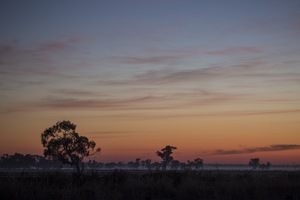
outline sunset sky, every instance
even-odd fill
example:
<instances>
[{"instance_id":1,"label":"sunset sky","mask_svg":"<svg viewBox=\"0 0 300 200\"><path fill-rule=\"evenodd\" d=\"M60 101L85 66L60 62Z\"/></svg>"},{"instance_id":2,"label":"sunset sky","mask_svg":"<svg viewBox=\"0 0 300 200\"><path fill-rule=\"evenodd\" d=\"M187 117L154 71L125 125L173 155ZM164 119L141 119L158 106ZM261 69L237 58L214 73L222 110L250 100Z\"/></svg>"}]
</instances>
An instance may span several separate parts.
<instances>
[{"instance_id":1,"label":"sunset sky","mask_svg":"<svg viewBox=\"0 0 300 200\"><path fill-rule=\"evenodd\" d=\"M102 152L92 158L102 162L135 160L137 158L159 160L155 152L168 144L178 147L173 157L184 162L198 157L203 158L205 163L248 163L250 158L257 157L275 164L300 164L300 0L294 0L209 1L195 0L133 0L69 1L1 0L0 8L0 154L18 152L23 153L42 154L43 150L40 140L41 132L61 120L69 120L77 125L77 132L95 141Z\"/></svg>"}]
</instances>

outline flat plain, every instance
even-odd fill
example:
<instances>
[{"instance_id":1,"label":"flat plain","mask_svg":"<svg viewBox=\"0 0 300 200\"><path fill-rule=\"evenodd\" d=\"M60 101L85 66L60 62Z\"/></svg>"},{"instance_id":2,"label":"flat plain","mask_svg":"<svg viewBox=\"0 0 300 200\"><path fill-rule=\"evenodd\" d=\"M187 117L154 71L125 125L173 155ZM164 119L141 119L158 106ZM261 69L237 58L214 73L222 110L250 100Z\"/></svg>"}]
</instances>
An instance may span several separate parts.
<instances>
[{"instance_id":1,"label":"flat plain","mask_svg":"<svg viewBox=\"0 0 300 200\"><path fill-rule=\"evenodd\" d=\"M61 172L0 172L0 193L1 199L102 199L110 199L114 200L123 199L225 199L300 199L300 171L294 171L230 170L208 170L196 171L192 170L182 171L151 171L141 170L137 171L123 170L99 171L94 170L83 173Z\"/></svg>"}]
</instances>

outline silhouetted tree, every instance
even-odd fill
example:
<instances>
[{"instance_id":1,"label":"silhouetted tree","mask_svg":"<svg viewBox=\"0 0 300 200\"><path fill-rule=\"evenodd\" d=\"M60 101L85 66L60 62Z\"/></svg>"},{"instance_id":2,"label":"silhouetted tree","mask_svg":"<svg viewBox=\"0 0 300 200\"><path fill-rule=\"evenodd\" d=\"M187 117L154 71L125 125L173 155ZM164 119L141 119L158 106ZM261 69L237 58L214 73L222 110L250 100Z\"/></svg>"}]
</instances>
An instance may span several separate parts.
<instances>
[{"instance_id":1,"label":"silhouetted tree","mask_svg":"<svg viewBox=\"0 0 300 200\"><path fill-rule=\"evenodd\" d=\"M186 164L185 162L184 169L185 170L192 170L194 168L195 164L193 161L188 160Z\"/></svg>"},{"instance_id":2,"label":"silhouetted tree","mask_svg":"<svg viewBox=\"0 0 300 200\"><path fill-rule=\"evenodd\" d=\"M268 170L270 168L271 164L270 162L265 163L267 164L263 163L259 165L259 169L264 170Z\"/></svg>"},{"instance_id":3,"label":"silhouetted tree","mask_svg":"<svg viewBox=\"0 0 300 200\"><path fill-rule=\"evenodd\" d=\"M135 167L135 162L134 161L131 161L127 162L126 166L131 169L134 169Z\"/></svg>"},{"instance_id":4,"label":"silhouetted tree","mask_svg":"<svg viewBox=\"0 0 300 200\"><path fill-rule=\"evenodd\" d=\"M266 166L268 170L271 166L271 163L269 162L267 162Z\"/></svg>"},{"instance_id":5,"label":"silhouetted tree","mask_svg":"<svg viewBox=\"0 0 300 200\"><path fill-rule=\"evenodd\" d=\"M140 158L136 158L136 160L134 161L130 161L127 163L127 167L134 169L138 169L140 165L140 161L141 159Z\"/></svg>"},{"instance_id":6,"label":"silhouetted tree","mask_svg":"<svg viewBox=\"0 0 300 200\"><path fill-rule=\"evenodd\" d=\"M54 125L45 130L41 135L41 142L44 148L45 146L44 153L45 157L61 161L64 164L68 164L76 167L77 172L81 172L80 171L79 163L83 160L83 158L88 156L92 153L100 152L100 148L94 151L96 144L94 141L89 141L88 137L80 136L75 130L77 126L69 121L59 121Z\"/></svg>"},{"instance_id":7,"label":"silhouetted tree","mask_svg":"<svg viewBox=\"0 0 300 200\"><path fill-rule=\"evenodd\" d=\"M140 158L136 158L136 160L134 164L134 168L137 169L138 169L140 165L140 161L141 159Z\"/></svg>"},{"instance_id":8,"label":"silhouetted tree","mask_svg":"<svg viewBox=\"0 0 300 200\"><path fill-rule=\"evenodd\" d=\"M186 164L185 162L184 169L187 170L194 170L192 169L199 170L201 168L202 170L203 164L203 159L197 158L195 159L193 160L195 161L192 161L188 160Z\"/></svg>"},{"instance_id":9,"label":"silhouetted tree","mask_svg":"<svg viewBox=\"0 0 300 200\"><path fill-rule=\"evenodd\" d=\"M113 162L108 162L110 163L106 163L105 166L106 169L113 169L117 168L117 163Z\"/></svg>"},{"instance_id":10,"label":"silhouetted tree","mask_svg":"<svg viewBox=\"0 0 300 200\"><path fill-rule=\"evenodd\" d=\"M37 168L48 169L58 169L63 167L63 165L60 161L51 159L46 159L45 157L41 156L38 157Z\"/></svg>"},{"instance_id":11,"label":"silhouetted tree","mask_svg":"<svg viewBox=\"0 0 300 200\"><path fill-rule=\"evenodd\" d=\"M253 168L253 169L257 169L260 165L260 158L251 158L249 162L249 166Z\"/></svg>"},{"instance_id":12,"label":"silhouetted tree","mask_svg":"<svg viewBox=\"0 0 300 200\"><path fill-rule=\"evenodd\" d=\"M2 167L7 168L27 168L36 167L37 165L38 160L36 155L27 154L25 155L18 153L13 154L15 155L10 155L6 154L1 157L1 161Z\"/></svg>"},{"instance_id":13,"label":"silhouetted tree","mask_svg":"<svg viewBox=\"0 0 300 200\"><path fill-rule=\"evenodd\" d=\"M203 159L199 158L195 158L197 159L194 159L195 167L196 170L199 170L201 168L202 170L204 162Z\"/></svg>"},{"instance_id":14,"label":"silhouetted tree","mask_svg":"<svg viewBox=\"0 0 300 200\"><path fill-rule=\"evenodd\" d=\"M161 163L157 162L154 162L152 165L155 170L158 171L161 166Z\"/></svg>"},{"instance_id":15,"label":"silhouetted tree","mask_svg":"<svg viewBox=\"0 0 300 200\"><path fill-rule=\"evenodd\" d=\"M176 160L173 160L172 162L171 160L170 167L172 170L178 170L180 167L180 163L181 165L180 161Z\"/></svg>"},{"instance_id":16,"label":"silhouetted tree","mask_svg":"<svg viewBox=\"0 0 300 200\"><path fill-rule=\"evenodd\" d=\"M160 150L162 151L158 151L156 152L157 156L159 156L162 160L162 169L165 170L166 170L167 165L173 160L173 157L170 155L174 152L172 151L177 149L177 147L173 147L173 146L168 145L164 148Z\"/></svg>"},{"instance_id":17,"label":"silhouetted tree","mask_svg":"<svg viewBox=\"0 0 300 200\"><path fill-rule=\"evenodd\" d=\"M142 166L150 171L151 169L151 159L145 159L147 160L142 160L141 163Z\"/></svg>"},{"instance_id":18,"label":"silhouetted tree","mask_svg":"<svg viewBox=\"0 0 300 200\"><path fill-rule=\"evenodd\" d=\"M62 166L62 164L60 162L52 160L47 160L45 157L38 155L24 154L16 153L12 155L5 154L0 157L0 168L24 168L22 169L29 168L61 168Z\"/></svg>"},{"instance_id":19,"label":"silhouetted tree","mask_svg":"<svg viewBox=\"0 0 300 200\"><path fill-rule=\"evenodd\" d=\"M117 164L117 168L121 169L125 167L126 166L124 162L119 161Z\"/></svg>"},{"instance_id":20,"label":"silhouetted tree","mask_svg":"<svg viewBox=\"0 0 300 200\"><path fill-rule=\"evenodd\" d=\"M94 169L103 168L104 164L105 163L98 162L95 160L89 160L87 164L87 167L90 169Z\"/></svg>"}]
</instances>

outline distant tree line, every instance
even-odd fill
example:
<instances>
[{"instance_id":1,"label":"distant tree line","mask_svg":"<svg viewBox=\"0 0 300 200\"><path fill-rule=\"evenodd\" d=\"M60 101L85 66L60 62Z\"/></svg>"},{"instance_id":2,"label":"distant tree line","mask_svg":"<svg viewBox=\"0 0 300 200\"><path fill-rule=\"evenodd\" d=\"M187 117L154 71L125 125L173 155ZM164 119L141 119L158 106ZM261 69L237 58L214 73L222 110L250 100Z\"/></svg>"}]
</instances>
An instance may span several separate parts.
<instances>
[{"instance_id":1,"label":"distant tree line","mask_svg":"<svg viewBox=\"0 0 300 200\"><path fill-rule=\"evenodd\" d=\"M44 148L44 156L34 155L28 154L24 155L19 153L12 155L5 154L0 157L0 168L36 168L38 169L61 168L69 166L73 167L78 173L83 171L85 167L89 169L131 169L166 170L168 169L173 170L198 170L203 169L204 160L200 158L196 158L193 160L185 162L181 162L173 159L172 152L178 148L170 145L168 145L156 152L156 155L161 158L161 162L153 162L149 159L142 160L136 157L135 161L130 161L126 163L120 162L101 163L94 160L89 160L88 162L84 163L83 159L102 150L99 148L95 149L96 143L84 136L80 136L76 131L76 125L68 121L59 121L55 124L47 129L41 134L41 142ZM271 165L270 161L262 164L259 158L251 158L248 165L254 169L269 169Z\"/></svg>"},{"instance_id":2,"label":"distant tree line","mask_svg":"<svg viewBox=\"0 0 300 200\"><path fill-rule=\"evenodd\" d=\"M133 161L125 162L107 162L109 163L98 162L95 160L90 160L86 162L79 163L88 170L94 170L101 169L105 170L120 169L143 170L181 170L202 170L204 167L204 163L203 159L199 158L190 161L184 162L177 160L173 159L166 166L164 161L160 162L154 162L150 159L144 159L137 158ZM13 169L58 169L67 168L72 169L72 167L57 160L51 159L38 155L16 153L12 155L6 154L0 155L0 168ZM268 170L271 166L271 162L262 163L259 158L251 158L248 165L254 170Z\"/></svg>"},{"instance_id":3,"label":"distant tree line","mask_svg":"<svg viewBox=\"0 0 300 200\"><path fill-rule=\"evenodd\" d=\"M248 165L254 169L254 170L258 169L267 170L271 167L271 163L270 162L264 163L261 162L260 158L251 158Z\"/></svg>"},{"instance_id":4,"label":"distant tree line","mask_svg":"<svg viewBox=\"0 0 300 200\"><path fill-rule=\"evenodd\" d=\"M37 168L44 169L58 169L63 167L62 163L56 160L54 160L48 159L42 156L38 155L24 154L16 153L12 155L5 154L0 157L0 168L13 168L11 169L18 168L26 168L28 169L32 168L39 169Z\"/></svg>"},{"instance_id":5,"label":"distant tree line","mask_svg":"<svg viewBox=\"0 0 300 200\"><path fill-rule=\"evenodd\" d=\"M12 155L6 154L1 155L0 160L0 168L15 169L21 168L22 169L53 169L70 168L70 165L64 164L57 160L51 159L38 155L26 154L16 153ZM147 159L143 160L137 157L134 161L124 162L110 162L106 163L98 162L94 160L90 160L87 162L82 162L79 164L84 164L86 167L86 169L122 169L145 170L159 170L164 168L161 162L152 162L151 159ZM181 162L177 160L173 160L168 164L169 169L174 170L184 170L191 169L189 170L196 169L194 170L202 169L203 165L203 161L198 158L194 160L196 161Z\"/></svg>"},{"instance_id":6,"label":"distant tree line","mask_svg":"<svg viewBox=\"0 0 300 200\"><path fill-rule=\"evenodd\" d=\"M195 159L196 161L181 162L177 160L174 160L170 162L168 166L166 166L161 162L152 162L151 159L142 160L138 158L134 161L130 161L126 163L124 162L114 162L104 163L98 162L94 160L91 160L88 162L86 164L87 169L125 169L146 170L167 170L165 169L174 170L199 170L203 169L203 160L201 159Z\"/></svg>"},{"instance_id":7,"label":"distant tree line","mask_svg":"<svg viewBox=\"0 0 300 200\"><path fill-rule=\"evenodd\" d=\"M107 162L109 163L98 162L95 160L90 160L86 162L79 163L88 170L99 170L97 169L106 170L122 169L127 170L150 170L148 171L157 170L202 170L204 167L204 162L202 158L197 158L193 160L189 160L186 162L182 162L178 160L173 159L165 166L165 161L159 162L154 162L150 159L144 159L136 158L135 160L127 162ZM16 153L12 155L6 154L0 155L0 169L38 169L47 170L68 169L77 170L68 165L61 162L57 160L51 159L38 155ZM271 166L271 162L264 163L263 164L259 158L251 158L248 165L254 170L268 170Z\"/></svg>"}]
</instances>

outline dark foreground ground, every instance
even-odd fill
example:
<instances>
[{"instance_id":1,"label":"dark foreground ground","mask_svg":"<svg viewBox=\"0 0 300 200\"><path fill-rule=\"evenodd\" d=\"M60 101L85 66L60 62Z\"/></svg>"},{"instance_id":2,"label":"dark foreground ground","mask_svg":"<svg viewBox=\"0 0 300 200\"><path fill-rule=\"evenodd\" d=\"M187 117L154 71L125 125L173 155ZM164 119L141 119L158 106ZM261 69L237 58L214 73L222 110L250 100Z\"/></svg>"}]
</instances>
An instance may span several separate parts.
<instances>
[{"instance_id":1,"label":"dark foreground ground","mask_svg":"<svg viewBox=\"0 0 300 200\"><path fill-rule=\"evenodd\" d=\"M81 175L69 173L55 172L38 172L34 173L18 172L10 173L4 172L0 173L0 199L70 199L74 200L79 199L107 199L111 200L118 199L200 199L286 199L300 199L300 171L178 171L156 172L138 172L112 171L110 172L87 172Z\"/></svg>"}]
</instances>

